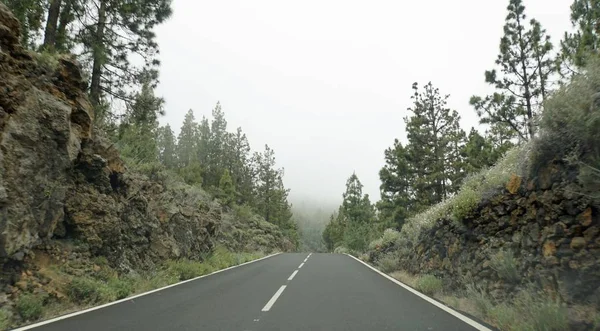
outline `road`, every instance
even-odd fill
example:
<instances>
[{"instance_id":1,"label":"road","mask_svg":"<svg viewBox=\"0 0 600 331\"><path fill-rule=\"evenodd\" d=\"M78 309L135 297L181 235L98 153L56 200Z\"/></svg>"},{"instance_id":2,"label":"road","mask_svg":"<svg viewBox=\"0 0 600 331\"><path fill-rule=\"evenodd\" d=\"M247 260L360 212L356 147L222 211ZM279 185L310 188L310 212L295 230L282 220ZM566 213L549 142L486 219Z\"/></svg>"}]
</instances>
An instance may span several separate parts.
<instances>
[{"instance_id":1,"label":"road","mask_svg":"<svg viewBox=\"0 0 600 331\"><path fill-rule=\"evenodd\" d=\"M202 278L96 310L33 328L38 331L85 331L128 330L134 331L161 330L217 330L240 331L303 330L361 330L478 330L455 316L385 278L350 256L338 254L321 254L291 253L281 254Z\"/></svg>"}]
</instances>

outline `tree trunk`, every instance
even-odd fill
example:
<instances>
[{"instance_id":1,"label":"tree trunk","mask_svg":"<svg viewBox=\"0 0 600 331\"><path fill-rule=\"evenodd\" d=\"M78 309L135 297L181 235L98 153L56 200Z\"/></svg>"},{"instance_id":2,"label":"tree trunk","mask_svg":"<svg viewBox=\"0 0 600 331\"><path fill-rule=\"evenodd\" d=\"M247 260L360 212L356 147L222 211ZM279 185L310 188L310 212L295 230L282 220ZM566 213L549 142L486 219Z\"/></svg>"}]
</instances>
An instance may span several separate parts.
<instances>
[{"instance_id":1,"label":"tree trunk","mask_svg":"<svg viewBox=\"0 0 600 331\"><path fill-rule=\"evenodd\" d=\"M53 51L56 45L56 41L57 25L59 17L61 4L62 0L50 0L50 4L48 12L47 21L45 30L43 47L44 49Z\"/></svg>"},{"instance_id":2,"label":"tree trunk","mask_svg":"<svg viewBox=\"0 0 600 331\"><path fill-rule=\"evenodd\" d=\"M98 10L98 20L95 35L93 49L93 65L90 90L90 99L92 104L97 111L100 104L101 92L101 81L102 69L105 61L104 46L104 39L106 20L106 0L101 0L99 9Z\"/></svg>"},{"instance_id":3,"label":"tree trunk","mask_svg":"<svg viewBox=\"0 0 600 331\"><path fill-rule=\"evenodd\" d=\"M522 35L521 27L521 22L518 14L517 13L518 35L519 39L520 57L520 62L522 67L523 75L523 84L525 91L525 96L527 116L527 124L529 136L529 140L534 137L535 131L533 123L533 114L532 105L531 101L532 97L530 89L531 82L530 81L527 69L526 61L525 46L525 42Z\"/></svg>"},{"instance_id":4,"label":"tree trunk","mask_svg":"<svg viewBox=\"0 0 600 331\"><path fill-rule=\"evenodd\" d=\"M67 51L67 26L72 22L73 18L72 14L73 8L73 0L62 0L63 4L64 4L62 10L60 10L60 15L57 29L55 37L55 46L56 50L61 51Z\"/></svg>"}]
</instances>

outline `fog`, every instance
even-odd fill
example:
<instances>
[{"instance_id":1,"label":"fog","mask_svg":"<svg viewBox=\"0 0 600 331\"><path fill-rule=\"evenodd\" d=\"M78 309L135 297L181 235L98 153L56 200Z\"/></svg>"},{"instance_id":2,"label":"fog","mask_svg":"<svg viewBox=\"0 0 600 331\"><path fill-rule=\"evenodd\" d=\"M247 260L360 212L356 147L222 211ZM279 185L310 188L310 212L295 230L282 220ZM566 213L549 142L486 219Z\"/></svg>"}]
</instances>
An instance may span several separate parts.
<instances>
[{"instance_id":1,"label":"fog","mask_svg":"<svg viewBox=\"0 0 600 331\"><path fill-rule=\"evenodd\" d=\"M351 1L347 0L305 1L258 0L254 1L218 1L174 0L174 17L158 29L158 40L161 50L161 81L157 93L165 98L167 115L160 120L162 124L169 123L178 134L186 110L193 109L197 119L209 115L217 100L221 103L231 130L239 126L245 131L254 150L262 150L265 143L275 149L278 165L285 168L285 183L292 191L293 201L309 200L327 207L339 201L347 178L355 171L374 201L379 198L379 170L383 164L383 151L393 143L394 138L405 140L403 117L411 104L412 82L424 84L430 81L444 94L450 94L449 105L462 115L461 123L466 131L478 124L477 116L468 102L471 95L488 93L489 88L484 81L484 71L494 68L508 0ZM571 0L525 0L528 17L539 20L552 37L555 47L566 30L570 29L569 17Z\"/></svg>"}]
</instances>

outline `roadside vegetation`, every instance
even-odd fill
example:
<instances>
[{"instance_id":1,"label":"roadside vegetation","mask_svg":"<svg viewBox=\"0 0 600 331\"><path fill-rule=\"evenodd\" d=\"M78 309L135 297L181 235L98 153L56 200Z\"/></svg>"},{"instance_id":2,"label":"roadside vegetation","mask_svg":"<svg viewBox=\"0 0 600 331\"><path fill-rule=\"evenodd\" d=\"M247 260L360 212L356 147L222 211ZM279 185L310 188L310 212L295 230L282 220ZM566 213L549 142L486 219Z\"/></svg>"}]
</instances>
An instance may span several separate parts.
<instances>
[{"instance_id":1,"label":"roadside vegetation","mask_svg":"<svg viewBox=\"0 0 600 331\"><path fill-rule=\"evenodd\" d=\"M38 291L31 289L20 295L16 303L16 311L19 319L13 319L9 311L0 308L0 330L8 329L11 324L11 320L19 320L21 325L103 304L200 276L206 275L219 270L254 260L264 256L262 252L243 253L230 251L223 247L216 247L213 252L202 257L200 261L194 261L185 259L166 261L153 270L142 272L132 272L128 274L120 274L108 265L107 260L101 257L93 259L92 264L84 261L70 261L64 264L52 264L43 268L40 272L48 282L46 288L50 291Z\"/></svg>"},{"instance_id":2,"label":"roadside vegetation","mask_svg":"<svg viewBox=\"0 0 600 331\"><path fill-rule=\"evenodd\" d=\"M395 139L393 146L384 151L385 163L379 174L381 181L381 200L372 205L361 195L355 174L348 180L342 206L332 217L322 236L330 251L353 254L412 287L443 302L456 309L467 312L503 330L565 330L577 325L584 328L599 327L600 315L598 304L568 305L557 296L545 291L522 273L523 252L509 248L522 245L520 237L476 238L483 243L493 239L496 249L487 257L486 266L498 281L498 291L507 291L497 297L491 288L479 288L472 279L451 279L452 286L444 283L443 261L436 262L439 269L435 276L428 274L409 274L406 263L417 263L410 257L432 246L448 249L443 241L443 236L435 237L430 229L444 225L448 228L469 231L470 223L478 218L479 207L504 194L517 195L524 190L534 191L529 186L539 173L555 162L578 177L568 179L573 183L557 195L585 197L588 210L586 228L592 223L590 210L600 209L600 58L595 50L600 42L600 29L591 25L590 17L596 17L600 10L589 1L573 1L571 20L576 32L565 34L559 48L554 46L540 22L525 16L526 9L522 0L508 0L507 15L495 68L485 72L485 81L494 88L494 93L487 96L474 96L469 100L486 131L471 129L468 134L460 128L458 112L447 108L448 96L442 93L431 83L413 85L413 103L404 119L406 139ZM579 237L574 246L597 239L595 225L585 239ZM352 234L362 230L367 242L354 240ZM546 178L543 190L550 190L555 182ZM550 243L547 253L553 259L554 246ZM560 221L545 215L548 223ZM509 221L513 215L501 209ZM519 65L522 63L537 64L530 67ZM535 220L536 210L529 210Z\"/></svg>"}]
</instances>

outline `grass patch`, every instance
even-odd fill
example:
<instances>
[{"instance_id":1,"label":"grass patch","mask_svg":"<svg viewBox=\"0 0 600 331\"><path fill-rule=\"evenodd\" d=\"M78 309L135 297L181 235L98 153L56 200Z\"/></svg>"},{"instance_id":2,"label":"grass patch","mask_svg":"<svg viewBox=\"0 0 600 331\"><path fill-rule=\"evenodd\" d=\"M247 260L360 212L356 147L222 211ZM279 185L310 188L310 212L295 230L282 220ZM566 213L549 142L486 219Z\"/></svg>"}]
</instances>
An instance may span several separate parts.
<instances>
[{"instance_id":1,"label":"grass patch","mask_svg":"<svg viewBox=\"0 0 600 331\"><path fill-rule=\"evenodd\" d=\"M490 261L492 270L495 270L500 278L510 282L516 282L520 280L519 272L517 266L517 260L513 255L512 251L500 251L491 257Z\"/></svg>"},{"instance_id":2,"label":"grass patch","mask_svg":"<svg viewBox=\"0 0 600 331\"><path fill-rule=\"evenodd\" d=\"M403 283L408 285L412 287L416 287L418 277L417 277L406 272L402 270L396 270L389 275Z\"/></svg>"},{"instance_id":3,"label":"grass patch","mask_svg":"<svg viewBox=\"0 0 600 331\"><path fill-rule=\"evenodd\" d=\"M7 310L3 309L0 309L0 330L8 330L10 326L10 314Z\"/></svg>"},{"instance_id":4,"label":"grass patch","mask_svg":"<svg viewBox=\"0 0 600 331\"><path fill-rule=\"evenodd\" d=\"M386 254L380 258L377 262L377 265L382 272L388 273L396 270L399 269L399 261L398 257L394 254Z\"/></svg>"},{"instance_id":5,"label":"grass patch","mask_svg":"<svg viewBox=\"0 0 600 331\"><path fill-rule=\"evenodd\" d=\"M424 275L417 280L415 288L419 291L425 294L429 295L433 295L441 291L443 287L442 280L432 275Z\"/></svg>"},{"instance_id":6,"label":"grass patch","mask_svg":"<svg viewBox=\"0 0 600 331\"><path fill-rule=\"evenodd\" d=\"M339 254L348 254L349 252L349 251L346 247L340 246L339 246L334 249L334 253Z\"/></svg>"},{"instance_id":7,"label":"grass patch","mask_svg":"<svg viewBox=\"0 0 600 331\"><path fill-rule=\"evenodd\" d=\"M457 221L461 221L471 214L473 210L477 207L481 197L476 191L469 187L462 187L455 199L453 199L452 209L452 213L453 219Z\"/></svg>"},{"instance_id":8,"label":"grass patch","mask_svg":"<svg viewBox=\"0 0 600 331\"><path fill-rule=\"evenodd\" d=\"M44 297L37 295L29 294L25 294L20 296L16 304L16 308L19 314L24 320L31 321L35 320L41 317L43 312L44 301Z\"/></svg>"},{"instance_id":9,"label":"grass patch","mask_svg":"<svg viewBox=\"0 0 600 331\"><path fill-rule=\"evenodd\" d=\"M107 260L99 256L91 260L94 264L94 272L86 275L86 269L76 269L80 275L74 275L68 272L80 264L71 264L69 268L59 267L55 265L45 268L44 275L52 280L48 286L65 295L64 299L53 300L45 300L51 297L29 294L22 295L16 303L16 310L23 320L32 322L41 318L51 318L55 316L76 311L100 304L126 298L132 295L159 288L225 268L254 260L264 256L263 252L249 253L233 253L222 247L217 247L212 253L207 255L202 262L189 260L167 261L155 270L138 274L120 275L110 267ZM9 311L0 309L0 330L7 329L11 322L11 315Z\"/></svg>"},{"instance_id":10,"label":"grass patch","mask_svg":"<svg viewBox=\"0 0 600 331\"><path fill-rule=\"evenodd\" d=\"M79 304L102 303L110 301L116 297L105 282L84 276L80 277L75 277L67 284L66 293L70 300Z\"/></svg>"}]
</instances>

